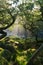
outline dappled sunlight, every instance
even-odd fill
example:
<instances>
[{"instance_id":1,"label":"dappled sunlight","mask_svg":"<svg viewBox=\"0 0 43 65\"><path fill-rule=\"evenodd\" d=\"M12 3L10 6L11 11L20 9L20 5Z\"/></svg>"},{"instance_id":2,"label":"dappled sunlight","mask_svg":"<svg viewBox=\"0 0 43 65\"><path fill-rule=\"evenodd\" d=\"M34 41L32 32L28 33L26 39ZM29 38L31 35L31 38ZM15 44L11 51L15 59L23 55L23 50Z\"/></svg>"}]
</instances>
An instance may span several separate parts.
<instances>
[{"instance_id":1,"label":"dappled sunlight","mask_svg":"<svg viewBox=\"0 0 43 65\"><path fill-rule=\"evenodd\" d=\"M43 0L0 0L0 65L43 65Z\"/></svg>"},{"instance_id":2,"label":"dappled sunlight","mask_svg":"<svg viewBox=\"0 0 43 65\"><path fill-rule=\"evenodd\" d=\"M0 48L0 54L5 50L2 48Z\"/></svg>"}]
</instances>

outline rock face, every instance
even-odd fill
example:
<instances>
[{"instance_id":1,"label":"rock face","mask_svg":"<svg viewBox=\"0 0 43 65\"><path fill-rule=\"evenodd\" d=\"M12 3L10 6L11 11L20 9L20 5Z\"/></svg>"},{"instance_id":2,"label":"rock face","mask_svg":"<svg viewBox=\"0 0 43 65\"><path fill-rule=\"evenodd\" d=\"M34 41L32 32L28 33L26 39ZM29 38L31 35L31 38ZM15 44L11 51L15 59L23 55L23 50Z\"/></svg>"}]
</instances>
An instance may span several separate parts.
<instances>
[{"instance_id":1,"label":"rock face","mask_svg":"<svg viewBox=\"0 0 43 65\"><path fill-rule=\"evenodd\" d=\"M20 25L14 25L13 30L11 31L7 29L6 32L7 32L7 36L13 36L17 37L22 38L30 37L31 35L30 31L25 31L25 30L23 26L19 24Z\"/></svg>"},{"instance_id":2,"label":"rock face","mask_svg":"<svg viewBox=\"0 0 43 65\"><path fill-rule=\"evenodd\" d=\"M24 26L19 23L20 22L19 19L20 21L19 17L18 17L12 27L12 28L11 32L9 29L6 30L7 34L7 36L13 36L17 37L22 38L30 37L31 36L31 32L24 29L26 28L22 27Z\"/></svg>"},{"instance_id":3,"label":"rock face","mask_svg":"<svg viewBox=\"0 0 43 65\"><path fill-rule=\"evenodd\" d=\"M12 30L8 29L6 30L7 34L7 36L12 36L16 37L23 38L31 37L32 35L30 31L29 30L25 30L25 27L24 29L23 25L20 24L20 18L18 16L14 24L11 26ZM38 32L38 38L43 38L43 30L42 30Z\"/></svg>"}]
</instances>

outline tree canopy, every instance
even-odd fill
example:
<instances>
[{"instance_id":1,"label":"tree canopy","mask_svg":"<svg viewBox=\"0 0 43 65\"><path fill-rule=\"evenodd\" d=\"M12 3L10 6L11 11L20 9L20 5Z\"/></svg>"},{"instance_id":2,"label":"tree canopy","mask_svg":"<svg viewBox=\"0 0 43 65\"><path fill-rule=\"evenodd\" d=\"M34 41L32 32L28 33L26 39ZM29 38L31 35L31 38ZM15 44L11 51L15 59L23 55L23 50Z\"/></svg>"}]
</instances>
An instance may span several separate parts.
<instances>
[{"instance_id":1,"label":"tree canopy","mask_svg":"<svg viewBox=\"0 0 43 65\"><path fill-rule=\"evenodd\" d=\"M0 59L0 65L39 65L37 64L42 65L43 65L43 49L42 51L43 45L43 38L42 40L43 36L42 34L42 38L40 36L38 36L40 32L41 31L43 31L43 0L0 0L0 35L1 33L0 38L0 57L1 61ZM7 32L4 31L10 27L10 26L14 26L13 25L16 20L17 16L20 18L20 22L19 23L25 28L26 33L27 31L28 29L30 31L32 36L30 38L28 37L27 39L27 36L24 40L24 38L17 38L13 37L15 38L9 37L5 37L7 36ZM25 37L26 35L26 34L25 32ZM41 40L39 39L41 38ZM43 32L41 32L42 33L43 33Z\"/></svg>"}]
</instances>

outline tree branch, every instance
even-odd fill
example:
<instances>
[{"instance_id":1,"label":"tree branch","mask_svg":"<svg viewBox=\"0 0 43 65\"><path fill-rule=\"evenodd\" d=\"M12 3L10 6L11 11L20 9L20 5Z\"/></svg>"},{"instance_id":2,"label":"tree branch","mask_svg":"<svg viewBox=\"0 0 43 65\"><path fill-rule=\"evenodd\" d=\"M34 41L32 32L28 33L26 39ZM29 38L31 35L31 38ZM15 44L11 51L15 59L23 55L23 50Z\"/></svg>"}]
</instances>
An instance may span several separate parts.
<instances>
[{"instance_id":1,"label":"tree branch","mask_svg":"<svg viewBox=\"0 0 43 65\"><path fill-rule=\"evenodd\" d=\"M7 33L1 30L0 31L1 34L0 39L4 38L7 34Z\"/></svg>"},{"instance_id":2,"label":"tree branch","mask_svg":"<svg viewBox=\"0 0 43 65\"><path fill-rule=\"evenodd\" d=\"M11 16L13 21L12 20L12 24L11 22L8 26L0 28L0 30L4 30L8 28L15 22L17 14L16 13L13 17L9 9L6 9L6 10L10 15Z\"/></svg>"},{"instance_id":3,"label":"tree branch","mask_svg":"<svg viewBox=\"0 0 43 65\"><path fill-rule=\"evenodd\" d=\"M32 56L30 58L29 63L28 61L27 65L34 65L33 62L34 59L43 47L43 44L41 44L41 46L35 51L37 52L34 52Z\"/></svg>"}]
</instances>

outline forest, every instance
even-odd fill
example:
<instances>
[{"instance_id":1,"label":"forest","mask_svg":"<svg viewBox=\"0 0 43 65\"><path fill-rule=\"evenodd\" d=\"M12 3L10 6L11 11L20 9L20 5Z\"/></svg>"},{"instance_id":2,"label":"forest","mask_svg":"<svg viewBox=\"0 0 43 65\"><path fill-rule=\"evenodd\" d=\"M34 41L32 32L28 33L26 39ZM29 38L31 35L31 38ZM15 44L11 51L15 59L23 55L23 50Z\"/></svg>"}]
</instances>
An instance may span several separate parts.
<instances>
[{"instance_id":1,"label":"forest","mask_svg":"<svg viewBox=\"0 0 43 65\"><path fill-rule=\"evenodd\" d=\"M0 65L43 65L43 0L0 0Z\"/></svg>"}]
</instances>

